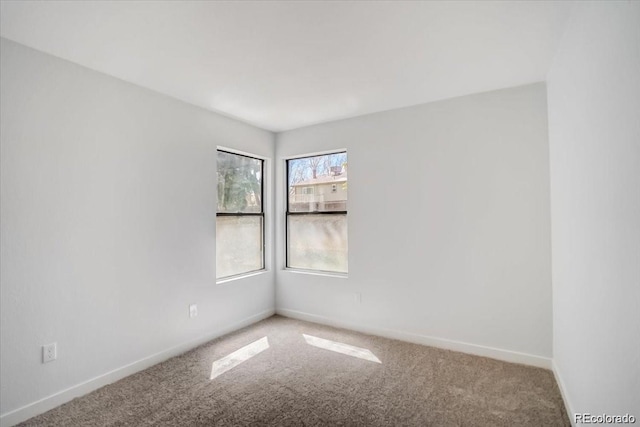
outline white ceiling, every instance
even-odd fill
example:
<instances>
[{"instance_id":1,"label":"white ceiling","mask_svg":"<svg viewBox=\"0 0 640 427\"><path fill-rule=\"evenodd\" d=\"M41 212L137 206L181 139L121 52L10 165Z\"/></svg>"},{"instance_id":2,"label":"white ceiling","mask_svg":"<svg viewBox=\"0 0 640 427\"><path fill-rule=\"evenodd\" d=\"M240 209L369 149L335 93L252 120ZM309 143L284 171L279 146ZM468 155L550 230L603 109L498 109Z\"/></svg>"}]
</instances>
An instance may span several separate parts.
<instances>
[{"instance_id":1,"label":"white ceiling","mask_svg":"<svg viewBox=\"0 0 640 427\"><path fill-rule=\"evenodd\" d=\"M20 43L196 105L237 118L265 129L277 131L447 98L544 80L571 9L571 2L552 1L508 2L504 1L404 2L283 2L125 1L84 2L78 1L3 1L0 10L2 36Z\"/></svg>"}]
</instances>

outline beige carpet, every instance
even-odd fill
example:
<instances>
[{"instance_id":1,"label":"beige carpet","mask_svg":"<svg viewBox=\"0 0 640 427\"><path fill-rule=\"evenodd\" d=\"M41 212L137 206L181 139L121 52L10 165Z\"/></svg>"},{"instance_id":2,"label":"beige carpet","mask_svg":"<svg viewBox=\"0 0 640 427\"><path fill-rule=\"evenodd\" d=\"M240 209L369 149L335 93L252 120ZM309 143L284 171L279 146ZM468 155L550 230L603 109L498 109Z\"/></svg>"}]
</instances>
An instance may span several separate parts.
<instances>
[{"instance_id":1,"label":"beige carpet","mask_svg":"<svg viewBox=\"0 0 640 427\"><path fill-rule=\"evenodd\" d=\"M274 316L86 395L21 424L27 426L285 426L293 425L361 426L570 426L554 377L550 371L367 335ZM211 380L213 362L245 347L256 355ZM224 359L215 366L227 370L234 360ZM322 348L328 343L334 350Z\"/></svg>"}]
</instances>

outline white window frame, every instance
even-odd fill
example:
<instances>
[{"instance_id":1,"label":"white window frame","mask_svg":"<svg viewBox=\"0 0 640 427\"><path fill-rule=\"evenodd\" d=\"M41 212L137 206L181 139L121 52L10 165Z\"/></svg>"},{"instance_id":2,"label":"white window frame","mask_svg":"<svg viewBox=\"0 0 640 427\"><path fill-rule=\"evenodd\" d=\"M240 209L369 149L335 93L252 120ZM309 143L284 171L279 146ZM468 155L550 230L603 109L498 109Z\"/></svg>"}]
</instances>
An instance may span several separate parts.
<instances>
[{"instance_id":1,"label":"white window frame","mask_svg":"<svg viewBox=\"0 0 640 427\"><path fill-rule=\"evenodd\" d=\"M288 219L290 214L289 209L290 188L289 185L289 171L288 162L291 160L301 159L318 156L345 153L349 154L347 148L339 148L339 149L295 155L282 158L284 174L284 205L283 209L284 213L283 217L284 242L282 255L283 255L284 264L281 268L285 271L293 273L297 273L329 277L341 278L345 279L348 278L349 272L340 272L323 270L296 268L298 267L289 267L288 249L289 245L289 240ZM348 224L348 208L344 213L347 220L347 230L349 229Z\"/></svg>"},{"instance_id":2,"label":"white window frame","mask_svg":"<svg viewBox=\"0 0 640 427\"><path fill-rule=\"evenodd\" d=\"M222 151L228 153L257 159L262 161L262 216L263 220L262 235L262 245L263 267L260 269L214 279L216 284L224 284L246 278L261 275L270 271L269 267L272 263L270 251L268 249L272 240L272 230L270 226L270 217L269 213L271 208L272 190L269 185L271 174L271 159L254 153L239 150L225 146L216 146L216 160L218 151ZM217 254L218 248L216 240L215 245L215 254ZM218 213L216 208L216 219ZM216 185L216 194L217 192L217 183ZM216 206L217 204L217 195L216 197Z\"/></svg>"}]
</instances>

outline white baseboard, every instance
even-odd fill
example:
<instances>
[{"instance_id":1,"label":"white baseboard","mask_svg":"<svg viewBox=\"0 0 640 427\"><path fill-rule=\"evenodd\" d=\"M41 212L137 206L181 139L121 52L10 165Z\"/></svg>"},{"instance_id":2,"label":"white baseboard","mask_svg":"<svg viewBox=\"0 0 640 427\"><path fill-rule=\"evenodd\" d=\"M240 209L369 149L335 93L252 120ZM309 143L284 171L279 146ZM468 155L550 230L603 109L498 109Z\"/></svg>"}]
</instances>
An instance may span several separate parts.
<instances>
[{"instance_id":1,"label":"white baseboard","mask_svg":"<svg viewBox=\"0 0 640 427\"><path fill-rule=\"evenodd\" d=\"M211 333L173 347L106 373L14 410L0 415L0 427L10 427L21 422L61 405L106 385L114 382L185 352L202 344L239 329L257 322L273 315L276 310L270 309L254 315L228 326L218 329Z\"/></svg>"},{"instance_id":2,"label":"white baseboard","mask_svg":"<svg viewBox=\"0 0 640 427\"><path fill-rule=\"evenodd\" d=\"M495 359L509 362L516 363L548 369L552 369L552 361L550 358L495 348L412 333L358 324L293 310L288 309L278 308L275 313L283 316L352 330L378 336L424 345L471 354Z\"/></svg>"},{"instance_id":3,"label":"white baseboard","mask_svg":"<svg viewBox=\"0 0 640 427\"><path fill-rule=\"evenodd\" d=\"M576 424L574 420L574 416L575 412L573 410L569 400L567 390L565 385L560 374L559 369L554 359L552 362L552 370L557 383L568 415L572 426L576 427Z\"/></svg>"}]
</instances>

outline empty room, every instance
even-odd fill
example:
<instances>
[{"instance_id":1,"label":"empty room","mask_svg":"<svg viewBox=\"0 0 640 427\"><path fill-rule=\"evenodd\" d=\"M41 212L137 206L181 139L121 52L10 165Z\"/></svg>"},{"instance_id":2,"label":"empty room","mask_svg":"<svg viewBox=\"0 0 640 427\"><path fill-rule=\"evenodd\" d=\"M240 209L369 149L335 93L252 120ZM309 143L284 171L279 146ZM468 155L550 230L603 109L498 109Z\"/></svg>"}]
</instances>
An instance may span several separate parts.
<instances>
[{"instance_id":1,"label":"empty room","mask_svg":"<svg viewBox=\"0 0 640 427\"><path fill-rule=\"evenodd\" d=\"M640 1L1 1L0 15L0 426L547 426L640 424Z\"/></svg>"}]
</instances>

